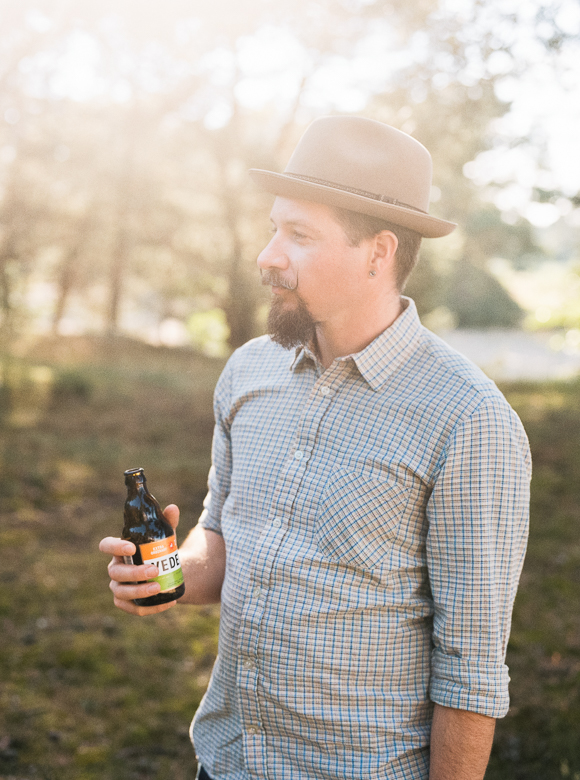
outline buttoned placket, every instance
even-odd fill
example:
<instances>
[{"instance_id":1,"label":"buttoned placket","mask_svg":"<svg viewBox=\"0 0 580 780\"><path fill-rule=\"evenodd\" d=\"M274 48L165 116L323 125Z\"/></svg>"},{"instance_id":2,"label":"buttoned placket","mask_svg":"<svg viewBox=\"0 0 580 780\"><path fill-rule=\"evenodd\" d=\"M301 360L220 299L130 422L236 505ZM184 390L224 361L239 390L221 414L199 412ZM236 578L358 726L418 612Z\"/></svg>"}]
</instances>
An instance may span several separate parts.
<instances>
[{"instance_id":1,"label":"buttoned placket","mask_svg":"<svg viewBox=\"0 0 580 780\"><path fill-rule=\"evenodd\" d=\"M314 372L314 382L304 404L303 412L298 423L293 444L275 489L269 517L259 538L250 573L250 586L242 614L238 647L238 673L237 677L246 769L251 778L269 778L267 763L266 735L261 717L258 693L259 667L259 634L271 580L272 568L292 517L292 509L314 452L316 438L320 425L336 394L347 380L351 361L336 361L325 373Z\"/></svg>"}]
</instances>

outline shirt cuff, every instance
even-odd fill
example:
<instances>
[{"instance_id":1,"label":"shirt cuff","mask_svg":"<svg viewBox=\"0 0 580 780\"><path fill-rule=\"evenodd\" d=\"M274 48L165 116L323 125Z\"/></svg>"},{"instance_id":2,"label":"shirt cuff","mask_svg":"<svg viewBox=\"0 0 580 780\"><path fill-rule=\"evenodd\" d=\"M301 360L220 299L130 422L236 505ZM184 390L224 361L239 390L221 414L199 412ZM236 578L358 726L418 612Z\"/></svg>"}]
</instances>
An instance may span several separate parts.
<instances>
[{"instance_id":1,"label":"shirt cuff","mask_svg":"<svg viewBox=\"0 0 580 780\"><path fill-rule=\"evenodd\" d=\"M451 708L466 710L494 718L503 718L509 709L509 696L508 687L510 679L507 666L503 664L494 664L464 659L447 655L435 648L432 657L432 672L430 686L430 698L434 703Z\"/></svg>"},{"instance_id":2,"label":"shirt cuff","mask_svg":"<svg viewBox=\"0 0 580 780\"><path fill-rule=\"evenodd\" d=\"M208 511L204 510L200 516L198 521L198 525L202 526L205 530L210 530L222 536L221 522L214 518L212 518Z\"/></svg>"}]
</instances>

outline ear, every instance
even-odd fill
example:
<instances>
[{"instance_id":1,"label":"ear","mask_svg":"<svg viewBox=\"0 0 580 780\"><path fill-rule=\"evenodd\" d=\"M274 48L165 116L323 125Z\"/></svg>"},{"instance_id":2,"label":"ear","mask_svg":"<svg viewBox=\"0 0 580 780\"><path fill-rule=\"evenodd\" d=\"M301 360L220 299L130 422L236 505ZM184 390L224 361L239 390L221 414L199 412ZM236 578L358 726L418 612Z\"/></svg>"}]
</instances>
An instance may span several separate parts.
<instances>
[{"instance_id":1,"label":"ear","mask_svg":"<svg viewBox=\"0 0 580 780\"><path fill-rule=\"evenodd\" d=\"M394 273L395 256L398 246L398 238L392 231L384 230L374 236L372 250L369 259L369 272L374 271L373 277L388 270Z\"/></svg>"}]
</instances>

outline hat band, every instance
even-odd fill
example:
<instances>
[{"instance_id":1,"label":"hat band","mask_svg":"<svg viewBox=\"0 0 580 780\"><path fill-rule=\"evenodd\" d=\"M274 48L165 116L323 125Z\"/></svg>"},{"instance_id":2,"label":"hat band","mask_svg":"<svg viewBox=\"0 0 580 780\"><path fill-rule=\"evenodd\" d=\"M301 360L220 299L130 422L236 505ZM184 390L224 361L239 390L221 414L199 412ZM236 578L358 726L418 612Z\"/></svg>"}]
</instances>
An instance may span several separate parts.
<instances>
[{"instance_id":1,"label":"hat band","mask_svg":"<svg viewBox=\"0 0 580 780\"><path fill-rule=\"evenodd\" d=\"M329 187L361 196L381 202L400 207L413 210L428 216L428 212L390 197L379 195L347 186L313 177L292 173L285 171L284 175L309 182Z\"/></svg>"}]
</instances>

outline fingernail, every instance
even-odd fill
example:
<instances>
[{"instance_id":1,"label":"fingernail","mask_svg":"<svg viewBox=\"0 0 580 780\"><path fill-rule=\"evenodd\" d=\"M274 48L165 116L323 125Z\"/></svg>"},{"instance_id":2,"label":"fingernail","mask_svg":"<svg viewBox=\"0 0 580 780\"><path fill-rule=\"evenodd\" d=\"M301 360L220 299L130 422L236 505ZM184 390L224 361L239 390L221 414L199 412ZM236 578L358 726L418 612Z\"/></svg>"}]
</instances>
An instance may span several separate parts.
<instances>
[{"instance_id":1,"label":"fingernail","mask_svg":"<svg viewBox=\"0 0 580 780\"><path fill-rule=\"evenodd\" d=\"M152 594L158 592L159 589L160 591L160 587L158 583L151 583L148 587L148 592Z\"/></svg>"},{"instance_id":2,"label":"fingernail","mask_svg":"<svg viewBox=\"0 0 580 780\"><path fill-rule=\"evenodd\" d=\"M122 549L123 554L130 555L134 552L134 548L132 544L128 544L130 545L124 545Z\"/></svg>"},{"instance_id":3,"label":"fingernail","mask_svg":"<svg viewBox=\"0 0 580 780\"><path fill-rule=\"evenodd\" d=\"M148 579L151 579L155 577L159 576L159 570L155 567L150 567L147 571L146 575Z\"/></svg>"}]
</instances>

